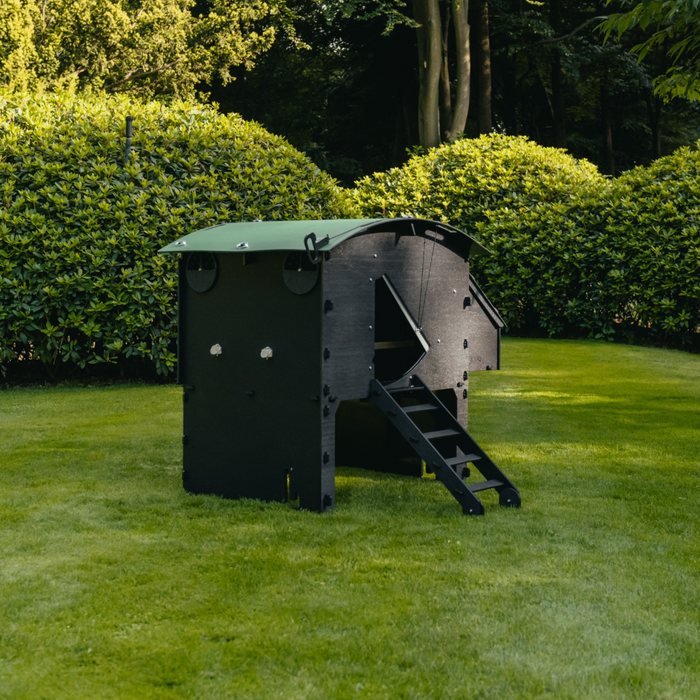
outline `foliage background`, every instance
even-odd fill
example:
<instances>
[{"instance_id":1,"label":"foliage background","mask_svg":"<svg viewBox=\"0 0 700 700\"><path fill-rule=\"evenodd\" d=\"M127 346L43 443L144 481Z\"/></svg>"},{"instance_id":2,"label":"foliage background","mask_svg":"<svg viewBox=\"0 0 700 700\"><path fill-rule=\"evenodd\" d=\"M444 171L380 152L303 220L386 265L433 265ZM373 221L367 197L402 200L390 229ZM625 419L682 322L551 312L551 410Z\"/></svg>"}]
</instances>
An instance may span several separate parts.
<instances>
[{"instance_id":1,"label":"foliage background","mask_svg":"<svg viewBox=\"0 0 700 700\"><path fill-rule=\"evenodd\" d=\"M237 699L498 700L560 699L700 700L700 355L598 342L504 339L502 370L470 376L470 432L521 489L522 509L499 508L497 493L484 490L485 517L466 517L440 482L339 467L336 472L337 510L323 515L295 510L284 504L186 494L181 485L182 397L176 386L23 389L0 391L0 527L4 534L0 575L0 699L5 700L128 700Z\"/></svg>"},{"instance_id":2,"label":"foliage background","mask_svg":"<svg viewBox=\"0 0 700 700\"><path fill-rule=\"evenodd\" d=\"M287 34L293 37L294 31L288 20L288 13L280 13L279 2L255 0L71 0L4 0L0 6L0 86L21 90L66 89L137 93L144 97L156 94L193 97L196 84L215 75L225 84L230 82L230 67L241 65L253 66L256 58L273 44L278 26L287 26Z\"/></svg>"},{"instance_id":3,"label":"foliage background","mask_svg":"<svg viewBox=\"0 0 700 700\"><path fill-rule=\"evenodd\" d=\"M477 276L515 334L557 337L602 337L627 341L648 342L700 349L700 231L697 224L700 207L700 155L696 149L684 148L646 168L641 166L614 180L604 178L593 165L556 149L545 148L520 137L494 135L458 141L413 158L404 166L360 180L354 197L365 216L416 216L446 221L477 237L495 256L474 264Z\"/></svg>"},{"instance_id":4,"label":"foliage background","mask_svg":"<svg viewBox=\"0 0 700 700\"><path fill-rule=\"evenodd\" d=\"M566 147L575 157L588 159L607 174L617 174L693 143L700 137L700 106L682 97L666 103L654 93L654 79L666 71L670 62L662 50L650 52L641 64L628 50L643 39L639 27L603 44L604 35L596 29L602 17L620 8L621 2L608 7L604 0L544 0L534 3L521 0L470 0L472 86L470 112L464 132L469 138L493 131L510 135L524 135L540 145ZM320 166L349 187L359 177L400 165L408 160L407 150L418 144L417 113L417 51L415 30L399 24L387 36L383 17L335 16L330 24L316 0L292 0L289 5L297 15L294 36L281 29L271 49L260 56L252 71L241 65L231 70L236 81L225 85L215 77L203 86L224 109L258 121L305 152ZM479 125L477 116L486 98L479 89L478 76L482 60L477 39L478 12L486 5L490 23L491 125ZM352 5L328 0L322 6ZM449 69L454 77L455 64L451 58Z\"/></svg>"},{"instance_id":5,"label":"foliage background","mask_svg":"<svg viewBox=\"0 0 700 700\"><path fill-rule=\"evenodd\" d=\"M218 114L214 109L188 102L142 103L122 97L73 96L58 94L38 96L4 93L0 95L0 370L20 371L40 362L50 378L98 363L116 364L120 371L167 374L175 367L176 281L173 258L156 254L157 249L186 233L221 222L266 219L342 218L351 214L347 198L330 178L282 139L238 117ZM136 117L130 163L124 166L124 119L129 113Z\"/></svg>"}]
</instances>

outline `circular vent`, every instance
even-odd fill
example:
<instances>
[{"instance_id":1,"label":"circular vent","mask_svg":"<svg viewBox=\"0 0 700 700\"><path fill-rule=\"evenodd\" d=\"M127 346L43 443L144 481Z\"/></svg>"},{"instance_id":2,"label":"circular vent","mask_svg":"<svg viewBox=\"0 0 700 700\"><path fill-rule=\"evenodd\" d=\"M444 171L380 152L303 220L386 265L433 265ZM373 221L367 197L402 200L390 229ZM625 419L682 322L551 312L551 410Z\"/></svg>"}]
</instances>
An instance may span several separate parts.
<instances>
[{"instance_id":1,"label":"circular vent","mask_svg":"<svg viewBox=\"0 0 700 700\"><path fill-rule=\"evenodd\" d=\"M188 255L186 266L186 278L189 286L195 291L200 293L208 291L215 283L218 269L217 260L214 254L206 252L195 252Z\"/></svg>"},{"instance_id":2,"label":"circular vent","mask_svg":"<svg viewBox=\"0 0 700 700\"><path fill-rule=\"evenodd\" d=\"M311 263L306 252L296 251L292 251L287 257L285 261L283 273L284 281L287 287L295 294L302 295L311 291L315 286L319 276L319 266Z\"/></svg>"}]
</instances>

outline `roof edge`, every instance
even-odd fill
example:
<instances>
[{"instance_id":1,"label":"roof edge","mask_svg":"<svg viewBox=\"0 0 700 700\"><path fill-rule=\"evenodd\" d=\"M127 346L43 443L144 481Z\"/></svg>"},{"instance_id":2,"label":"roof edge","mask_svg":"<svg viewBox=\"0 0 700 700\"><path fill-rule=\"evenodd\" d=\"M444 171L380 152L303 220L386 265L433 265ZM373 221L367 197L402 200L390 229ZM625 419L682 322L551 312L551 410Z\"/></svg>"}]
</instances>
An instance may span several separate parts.
<instances>
[{"instance_id":1,"label":"roof edge","mask_svg":"<svg viewBox=\"0 0 700 700\"><path fill-rule=\"evenodd\" d=\"M370 231L375 227L401 223L402 226L417 224L432 226L446 233L463 235L466 240L457 247L467 259L472 255L490 256L491 252L466 233L449 224L428 219L418 219L411 217L394 218L305 220L236 222L218 224L195 231L182 237L158 250L161 254L192 252L237 253L283 251L305 251L311 234L315 236L314 250L318 252L329 251L346 240Z\"/></svg>"}]
</instances>

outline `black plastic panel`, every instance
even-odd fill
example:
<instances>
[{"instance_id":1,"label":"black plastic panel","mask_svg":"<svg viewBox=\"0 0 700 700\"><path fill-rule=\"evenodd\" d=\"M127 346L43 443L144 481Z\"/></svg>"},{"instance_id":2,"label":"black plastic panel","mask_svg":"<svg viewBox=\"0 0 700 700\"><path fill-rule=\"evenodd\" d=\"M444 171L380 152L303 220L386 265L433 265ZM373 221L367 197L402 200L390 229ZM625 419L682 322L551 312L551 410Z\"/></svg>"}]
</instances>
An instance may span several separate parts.
<instances>
[{"instance_id":1,"label":"black plastic panel","mask_svg":"<svg viewBox=\"0 0 700 700\"><path fill-rule=\"evenodd\" d=\"M476 283L474 278L470 276L470 304L465 310L469 332L469 371L495 370L500 368L500 331L505 325L501 317L483 292Z\"/></svg>"},{"instance_id":2,"label":"black plastic panel","mask_svg":"<svg viewBox=\"0 0 700 700\"><path fill-rule=\"evenodd\" d=\"M320 349L321 286L302 296L291 293L282 279L284 253L261 254L256 265L242 265L242 255L220 254L219 282L205 296L185 288L181 298L181 380L188 388L188 400L184 405L184 433L189 437L184 449L185 488L191 492L216 494L231 498L247 497L282 501L287 499L287 473L293 490L299 493L301 506L321 511L323 497L319 464L321 452ZM261 351L270 346L274 355L269 359L261 359ZM217 343L223 348L220 356L214 356L209 351Z\"/></svg>"}]
</instances>

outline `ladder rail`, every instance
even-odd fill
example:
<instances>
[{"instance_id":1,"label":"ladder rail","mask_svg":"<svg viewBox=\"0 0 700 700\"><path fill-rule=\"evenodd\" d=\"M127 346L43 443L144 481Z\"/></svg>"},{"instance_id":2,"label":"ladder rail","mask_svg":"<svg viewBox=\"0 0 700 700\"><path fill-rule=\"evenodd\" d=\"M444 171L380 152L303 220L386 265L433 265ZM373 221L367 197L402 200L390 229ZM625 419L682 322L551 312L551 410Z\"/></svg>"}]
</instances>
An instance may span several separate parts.
<instances>
[{"instance_id":1,"label":"ladder rail","mask_svg":"<svg viewBox=\"0 0 700 700\"><path fill-rule=\"evenodd\" d=\"M370 400L377 405L458 502L462 506L463 514L484 515L484 506L475 494L481 490L493 489L498 492L501 504L519 507L520 497L517 489L434 393L417 375L412 375L410 386L390 390L374 378L370 383ZM440 429L423 432L409 415L424 411L436 411L440 419ZM453 437L455 446L465 454L454 457L444 457L430 440ZM472 464L487 480L477 483L465 484L458 474L469 470L458 467L465 463ZM393 394L420 401L420 405L402 407Z\"/></svg>"},{"instance_id":2,"label":"ladder rail","mask_svg":"<svg viewBox=\"0 0 700 700\"><path fill-rule=\"evenodd\" d=\"M472 494L464 483L450 466L445 463L443 457L418 428L392 396L376 379L371 381L371 400L387 415L389 419L410 442L416 451L434 472L436 476L460 504L465 514L483 515L484 507L480 500Z\"/></svg>"},{"instance_id":3,"label":"ladder rail","mask_svg":"<svg viewBox=\"0 0 700 700\"><path fill-rule=\"evenodd\" d=\"M457 431L456 444L465 454L470 453L476 454L480 459L474 465L487 481L498 481L502 484L494 489L499 493L507 488L518 490L514 485L467 431L422 380L417 375L413 375L412 381L417 382L419 387L424 389L432 395L432 401L441 408L447 423L446 427Z\"/></svg>"}]
</instances>

